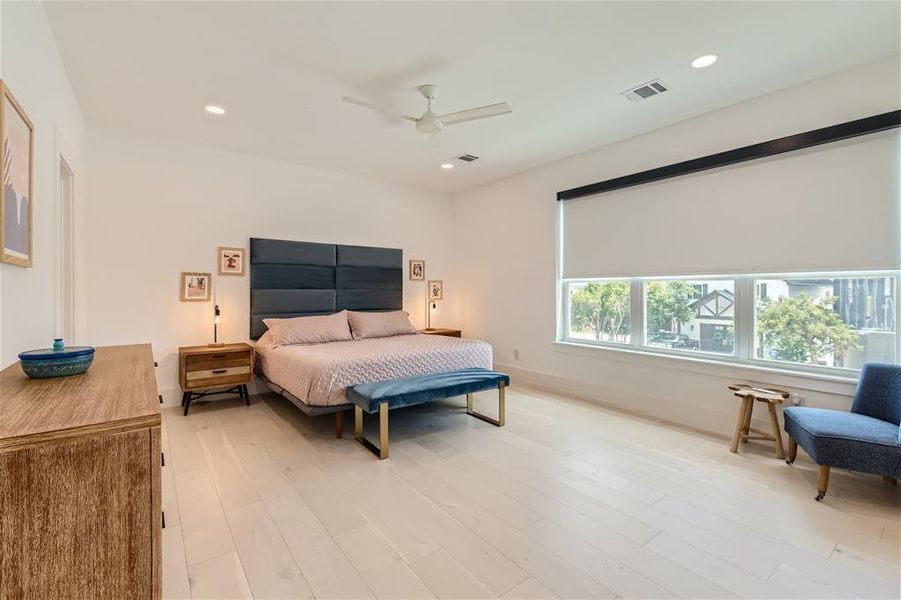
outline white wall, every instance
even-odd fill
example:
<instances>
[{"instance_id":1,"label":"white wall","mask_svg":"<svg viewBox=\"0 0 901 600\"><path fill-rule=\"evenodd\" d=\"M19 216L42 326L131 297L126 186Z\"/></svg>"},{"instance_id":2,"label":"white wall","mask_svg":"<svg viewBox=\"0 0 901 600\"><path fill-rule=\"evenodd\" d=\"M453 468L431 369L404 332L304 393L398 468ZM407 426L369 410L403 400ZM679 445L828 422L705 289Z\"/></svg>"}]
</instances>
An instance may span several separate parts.
<instances>
[{"instance_id":1,"label":"white wall","mask_svg":"<svg viewBox=\"0 0 901 600\"><path fill-rule=\"evenodd\" d=\"M75 175L75 215L83 215L86 204L86 133L84 120L68 79L42 6L36 2L1 2L2 14L0 48L3 78L34 124L33 220L33 267L28 269L0 263L0 368L15 362L18 353L24 350L49 346L58 332L59 288L59 160L62 153ZM76 270L83 275L84 221L76 216ZM69 341L82 342L83 323L76 323L76 340ZM76 296L83 295L83 289L76 289Z\"/></svg>"},{"instance_id":2,"label":"white wall","mask_svg":"<svg viewBox=\"0 0 901 600\"><path fill-rule=\"evenodd\" d=\"M499 368L510 370L514 378L700 428L723 433L731 431L737 407L724 388L728 382L747 380L796 388L813 405L847 409L853 385L780 374L764 373L668 358L631 355L608 350L566 347L556 344L556 241L557 211L556 192L581 185L899 108L899 60L894 57L807 83L632 138L464 193L455 198L455 230L467 233L454 241L454 277L462 324L468 335L491 341ZM610 226L635 228L635 243L642 243L640 214L630 222ZM899 245L895 228L895 239L884 239L885 244Z\"/></svg>"},{"instance_id":3,"label":"white wall","mask_svg":"<svg viewBox=\"0 0 901 600\"><path fill-rule=\"evenodd\" d=\"M174 401L177 382L177 346L212 342L212 303L179 303L180 271L216 272L216 246L249 247L249 237L256 237L403 248L405 261L410 258L425 259L427 278L449 280L451 232L451 200L445 195L204 147L119 133L91 131L89 139L91 177L86 315L89 341L92 345L151 342L160 365L159 382L167 401ZM222 313L221 333L224 341L246 341L249 328L249 277L215 277L214 288ZM409 282L405 276L404 304L415 325L424 326L425 282ZM454 285L447 280L446 299L432 324L453 324Z\"/></svg>"}]
</instances>

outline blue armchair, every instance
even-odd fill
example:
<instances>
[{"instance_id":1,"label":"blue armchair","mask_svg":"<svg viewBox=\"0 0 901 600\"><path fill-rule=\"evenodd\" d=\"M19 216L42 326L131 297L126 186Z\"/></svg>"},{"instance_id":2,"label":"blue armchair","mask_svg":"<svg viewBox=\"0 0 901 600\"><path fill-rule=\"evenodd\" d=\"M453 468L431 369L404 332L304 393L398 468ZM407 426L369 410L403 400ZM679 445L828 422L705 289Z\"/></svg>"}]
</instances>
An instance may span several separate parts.
<instances>
[{"instance_id":1,"label":"blue armchair","mask_svg":"<svg viewBox=\"0 0 901 600\"><path fill-rule=\"evenodd\" d=\"M818 493L815 500L821 501L825 495L831 467L881 475L888 484L897 485L897 479L901 474L901 365L869 363L863 367L850 413L832 410L803 407L787 407L784 411L784 428L789 437L788 465L794 463L799 444L818 466Z\"/></svg>"}]
</instances>

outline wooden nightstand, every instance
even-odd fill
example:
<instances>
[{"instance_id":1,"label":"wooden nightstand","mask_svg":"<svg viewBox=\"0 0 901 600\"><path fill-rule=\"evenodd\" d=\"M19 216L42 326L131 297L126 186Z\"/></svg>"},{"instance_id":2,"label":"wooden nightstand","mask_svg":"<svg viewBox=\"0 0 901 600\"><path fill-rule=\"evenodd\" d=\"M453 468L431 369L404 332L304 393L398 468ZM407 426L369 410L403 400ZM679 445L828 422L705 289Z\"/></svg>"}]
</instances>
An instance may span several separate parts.
<instances>
[{"instance_id":1,"label":"wooden nightstand","mask_svg":"<svg viewBox=\"0 0 901 600\"><path fill-rule=\"evenodd\" d=\"M446 328L432 328L430 329L425 329L417 330L421 333L429 335L438 335L452 337L462 337L462 332L460 329Z\"/></svg>"},{"instance_id":2,"label":"wooden nightstand","mask_svg":"<svg viewBox=\"0 0 901 600\"><path fill-rule=\"evenodd\" d=\"M251 382L253 377L253 369L254 347L246 343L238 343L219 346L192 346L179 348L179 382L183 392L182 403L187 416L191 402L203 397L216 394L237 393L249 405L249 396L246 384ZM228 386L228 389L210 392L204 390Z\"/></svg>"}]
</instances>

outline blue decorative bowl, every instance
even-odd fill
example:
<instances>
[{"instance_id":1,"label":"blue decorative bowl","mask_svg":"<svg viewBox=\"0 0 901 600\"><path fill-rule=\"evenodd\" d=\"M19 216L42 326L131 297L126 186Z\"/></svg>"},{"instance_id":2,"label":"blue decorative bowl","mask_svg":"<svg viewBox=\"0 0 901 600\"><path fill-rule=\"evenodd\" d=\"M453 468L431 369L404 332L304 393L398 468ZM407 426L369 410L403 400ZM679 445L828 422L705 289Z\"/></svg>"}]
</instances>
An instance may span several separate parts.
<instances>
[{"instance_id":1,"label":"blue decorative bowl","mask_svg":"<svg viewBox=\"0 0 901 600\"><path fill-rule=\"evenodd\" d=\"M84 373L90 366L94 358L95 348L86 346L64 347L61 340L55 340L54 347L23 352L18 355L21 367L27 376L35 378L61 377Z\"/></svg>"}]
</instances>

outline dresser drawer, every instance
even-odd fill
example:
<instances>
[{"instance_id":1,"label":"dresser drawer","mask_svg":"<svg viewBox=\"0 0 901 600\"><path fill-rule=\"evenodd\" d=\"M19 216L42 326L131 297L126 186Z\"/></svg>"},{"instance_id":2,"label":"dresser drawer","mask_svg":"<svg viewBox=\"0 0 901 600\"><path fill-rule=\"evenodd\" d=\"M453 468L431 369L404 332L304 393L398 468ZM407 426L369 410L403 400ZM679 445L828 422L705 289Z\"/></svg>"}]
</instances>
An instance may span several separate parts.
<instances>
[{"instance_id":1,"label":"dresser drawer","mask_svg":"<svg viewBox=\"0 0 901 600\"><path fill-rule=\"evenodd\" d=\"M249 350L246 352L241 352L214 354L190 355L186 356L186 361L185 368L187 372L198 371L204 371L216 369L246 366L251 366L251 354Z\"/></svg>"}]
</instances>

